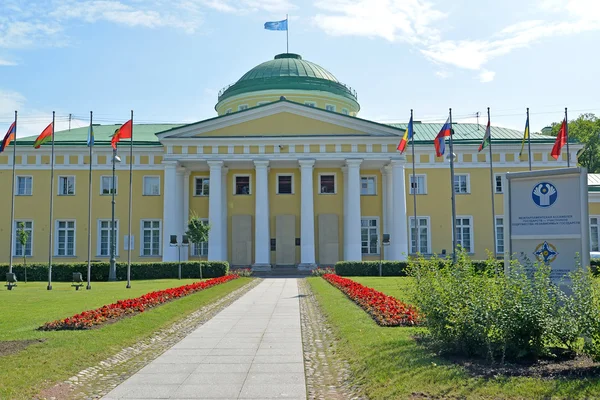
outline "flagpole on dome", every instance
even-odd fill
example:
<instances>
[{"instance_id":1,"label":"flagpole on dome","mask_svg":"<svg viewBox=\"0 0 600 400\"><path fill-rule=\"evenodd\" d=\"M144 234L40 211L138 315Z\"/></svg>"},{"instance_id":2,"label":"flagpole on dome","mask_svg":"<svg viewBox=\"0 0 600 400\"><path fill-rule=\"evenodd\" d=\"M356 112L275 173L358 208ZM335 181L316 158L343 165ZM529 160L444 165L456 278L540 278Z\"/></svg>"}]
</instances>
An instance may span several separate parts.
<instances>
[{"instance_id":1,"label":"flagpole on dome","mask_svg":"<svg viewBox=\"0 0 600 400\"><path fill-rule=\"evenodd\" d=\"M288 14L286 14L286 53L289 53L289 21Z\"/></svg>"},{"instance_id":2,"label":"flagpole on dome","mask_svg":"<svg viewBox=\"0 0 600 400\"><path fill-rule=\"evenodd\" d=\"M529 112L529 108L527 108L527 130L528 150L528 155L529 171L533 170L532 169L532 162L531 143L531 136L530 127Z\"/></svg>"},{"instance_id":3,"label":"flagpole on dome","mask_svg":"<svg viewBox=\"0 0 600 400\"><path fill-rule=\"evenodd\" d=\"M453 247L452 256L453 263L457 262L456 261L456 250L457 246L456 229L456 214L455 199L454 176L454 163L453 142L452 114L452 109L449 107L450 139L450 163L451 185L451 196L452 218L452 243Z\"/></svg>"},{"instance_id":4,"label":"flagpole on dome","mask_svg":"<svg viewBox=\"0 0 600 400\"><path fill-rule=\"evenodd\" d=\"M133 156L133 110L131 110L131 135L130 140L129 175L129 211L128 222L129 226L128 231L128 244L127 267L127 283L126 288L131 288L131 283L130 279L131 275L131 249L132 245L131 236L132 214L132 180Z\"/></svg>"},{"instance_id":5,"label":"flagpole on dome","mask_svg":"<svg viewBox=\"0 0 600 400\"><path fill-rule=\"evenodd\" d=\"M54 186L54 147L55 125L55 111L53 111L52 125L51 142L51 168L50 191L50 207L49 230L49 241L48 258L49 262L48 279L48 283L47 290L52 290L52 266L53 244L53 208Z\"/></svg>"},{"instance_id":6,"label":"flagpole on dome","mask_svg":"<svg viewBox=\"0 0 600 400\"><path fill-rule=\"evenodd\" d=\"M567 157L567 167L570 167L570 157L569 144L568 127L567 108L566 106L565 109L565 131L566 137Z\"/></svg>"},{"instance_id":7,"label":"flagpole on dome","mask_svg":"<svg viewBox=\"0 0 600 400\"><path fill-rule=\"evenodd\" d=\"M92 176L93 154L94 137L93 132L93 113L94 112L90 111L90 122L88 136L89 158L89 169L88 192L88 249L87 256L88 260L87 271L87 283L86 290L91 290L91 265L92 227L92 219L91 215L92 209Z\"/></svg>"},{"instance_id":8,"label":"flagpole on dome","mask_svg":"<svg viewBox=\"0 0 600 400\"><path fill-rule=\"evenodd\" d=\"M13 136L14 134L13 142L13 155L12 178L12 186L11 209L11 220L10 237L9 244L10 248L9 255L9 273L13 273L13 240L16 244L16 238L14 238L15 228L14 214L15 204L15 190L16 168L17 136L16 138L17 128L17 112L15 109L15 114L14 125L11 130L9 127L9 133L7 134L10 138L10 131L13 130ZM25 254L25 248L22 248L23 254Z\"/></svg>"},{"instance_id":9,"label":"flagpole on dome","mask_svg":"<svg viewBox=\"0 0 600 400\"><path fill-rule=\"evenodd\" d=\"M495 197L494 199L495 190L493 168L493 163L492 154L493 156L492 147L491 122L490 121L490 109L488 106L487 110L488 116L488 123L486 131L486 135L488 135L489 145L490 169L491 198L492 218L493 242L493 248L494 258L498 257L497 256L496 242L497 243L495 224L496 226L495 213Z\"/></svg>"},{"instance_id":10,"label":"flagpole on dome","mask_svg":"<svg viewBox=\"0 0 600 400\"><path fill-rule=\"evenodd\" d=\"M412 158L412 182L411 186L413 191L413 205L414 211L415 241L416 244L415 253L416 254L420 253L420 236L418 220L417 215L417 193L418 185L416 180L415 167L415 156L414 133L413 108L411 109L411 113L410 124L412 129L411 136Z\"/></svg>"}]
</instances>

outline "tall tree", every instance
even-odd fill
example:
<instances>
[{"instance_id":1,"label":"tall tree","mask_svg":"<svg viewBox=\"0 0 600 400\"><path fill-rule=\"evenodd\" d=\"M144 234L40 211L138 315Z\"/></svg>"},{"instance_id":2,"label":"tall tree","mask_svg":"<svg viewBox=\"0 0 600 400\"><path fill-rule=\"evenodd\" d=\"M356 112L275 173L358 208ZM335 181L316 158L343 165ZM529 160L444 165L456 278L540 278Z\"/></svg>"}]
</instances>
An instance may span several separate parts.
<instances>
[{"instance_id":1,"label":"tall tree","mask_svg":"<svg viewBox=\"0 0 600 400\"><path fill-rule=\"evenodd\" d=\"M583 144L584 148L578 152L578 164L583 167L586 167L590 173L600 172L600 119L591 113L582 114L576 119L568 122L568 132L570 140L574 139ZM556 136L560 128L561 122L556 122L551 124L552 130L552 135Z\"/></svg>"}]
</instances>

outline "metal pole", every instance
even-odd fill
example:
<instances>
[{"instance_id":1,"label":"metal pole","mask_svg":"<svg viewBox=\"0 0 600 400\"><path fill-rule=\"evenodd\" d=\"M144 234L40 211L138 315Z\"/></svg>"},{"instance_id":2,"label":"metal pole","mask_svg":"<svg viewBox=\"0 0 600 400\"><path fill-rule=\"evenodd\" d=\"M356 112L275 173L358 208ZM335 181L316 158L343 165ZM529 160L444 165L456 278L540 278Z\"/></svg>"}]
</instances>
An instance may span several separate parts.
<instances>
[{"instance_id":1,"label":"metal pole","mask_svg":"<svg viewBox=\"0 0 600 400\"><path fill-rule=\"evenodd\" d=\"M450 129L451 129L450 140L450 162L451 184L451 193L452 215L452 242L453 245L452 258L454 264L456 261L456 250L457 246L456 229L456 213L455 200L454 177L454 163L453 140L452 115L450 107L449 111Z\"/></svg>"},{"instance_id":2,"label":"metal pole","mask_svg":"<svg viewBox=\"0 0 600 400\"><path fill-rule=\"evenodd\" d=\"M412 151L412 169L413 185L416 185L413 188L413 200L414 218L415 232L414 230L416 236L415 241L416 244L415 253L416 254L420 253L420 241L419 228L417 216L417 203L416 194L418 185L416 181L415 167L416 163L415 158L414 133L413 111L411 108L411 120L413 124L413 130L411 139ZM411 245L412 248L412 242Z\"/></svg>"},{"instance_id":3,"label":"metal pole","mask_svg":"<svg viewBox=\"0 0 600 400\"><path fill-rule=\"evenodd\" d=\"M132 211L132 179L133 157L133 110L131 110L131 136L130 141L129 174L129 180L130 178L129 187L129 215L128 242L129 240L128 247L127 275L127 283L126 288L131 288L131 249L132 245L131 240Z\"/></svg>"},{"instance_id":4,"label":"metal pole","mask_svg":"<svg viewBox=\"0 0 600 400\"><path fill-rule=\"evenodd\" d=\"M111 233L110 237L111 243L110 258L109 281L116 281L116 261L115 256L116 249L115 244L116 240L115 217L115 192L116 188L115 181L115 166L117 153L117 149L113 149L112 166L112 186L111 190L112 194L111 211Z\"/></svg>"},{"instance_id":5,"label":"metal pole","mask_svg":"<svg viewBox=\"0 0 600 400\"><path fill-rule=\"evenodd\" d=\"M570 157L569 144L568 127L567 108L566 106L565 109L565 131L566 137L567 157L567 167L570 167Z\"/></svg>"},{"instance_id":6,"label":"metal pole","mask_svg":"<svg viewBox=\"0 0 600 400\"><path fill-rule=\"evenodd\" d=\"M92 202L92 175L93 153L92 132L92 125L93 113L94 112L90 111L90 130L89 134L90 136L88 140L91 141L88 143L89 149L89 169L88 192L88 259L87 280L87 284L86 289L91 291L91 255L92 233L91 235L92 227L91 228L92 220L91 216Z\"/></svg>"},{"instance_id":7,"label":"metal pole","mask_svg":"<svg viewBox=\"0 0 600 400\"><path fill-rule=\"evenodd\" d=\"M17 111L15 111L15 118L13 151L12 186L11 209L11 218L10 237L9 244L10 248L9 255L9 273L12 273L13 269L13 240L16 245L16 237L14 237L15 231L14 211L15 205L15 188L16 170L17 132ZM25 248L22 248L23 254L25 257Z\"/></svg>"},{"instance_id":8,"label":"metal pole","mask_svg":"<svg viewBox=\"0 0 600 400\"><path fill-rule=\"evenodd\" d=\"M289 53L289 23L288 14L286 14L286 53Z\"/></svg>"},{"instance_id":9,"label":"metal pole","mask_svg":"<svg viewBox=\"0 0 600 400\"><path fill-rule=\"evenodd\" d=\"M532 162L531 143L531 131L529 117L529 108L527 108L527 122L528 138L527 136L528 144L528 155L529 167L529 171L533 170L532 169Z\"/></svg>"},{"instance_id":10,"label":"metal pole","mask_svg":"<svg viewBox=\"0 0 600 400\"><path fill-rule=\"evenodd\" d=\"M54 143L55 121L55 113L53 110L52 131L51 161L50 198L50 207L49 230L49 260L48 283L47 290L52 290L52 265L53 243L53 226L52 222L53 218L53 200L54 178Z\"/></svg>"},{"instance_id":11,"label":"metal pole","mask_svg":"<svg viewBox=\"0 0 600 400\"><path fill-rule=\"evenodd\" d=\"M181 254L180 256L181 245L179 244L177 245L178 251L178 279L181 280Z\"/></svg>"},{"instance_id":12,"label":"metal pole","mask_svg":"<svg viewBox=\"0 0 600 400\"><path fill-rule=\"evenodd\" d=\"M497 241L496 236L496 230L495 223L496 225L495 216L495 184L493 171L492 146L491 125L490 127L489 146L490 168L491 197L492 217L493 240L494 258L498 257L497 256L497 252L496 245ZM487 110L488 114L488 124L490 124L490 110L489 106Z\"/></svg>"},{"instance_id":13,"label":"metal pole","mask_svg":"<svg viewBox=\"0 0 600 400\"><path fill-rule=\"evenodd\" d=\"M380 254L379 267L379 276L382 277L382 259L383 247L382 242L378 237Z\"/></svg>"}]
</instances>

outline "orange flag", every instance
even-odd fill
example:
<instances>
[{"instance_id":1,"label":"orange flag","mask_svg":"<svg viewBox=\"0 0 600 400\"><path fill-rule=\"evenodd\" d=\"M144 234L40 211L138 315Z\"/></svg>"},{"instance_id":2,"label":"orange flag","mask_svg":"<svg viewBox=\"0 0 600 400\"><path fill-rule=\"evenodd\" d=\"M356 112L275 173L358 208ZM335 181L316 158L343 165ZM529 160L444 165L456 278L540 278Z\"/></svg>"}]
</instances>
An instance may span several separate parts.
<instances>
[{"instance_id":1,"label":"orange flag","mask_svg":"<svg viewBox=\"0 0 600 400\"><path fill-rule=\"evenodd\" d=\"M566 144L568 139L567 134L567 123L565 118L562 123L560 130L558 134L554 145L551 152L552 157L557 160L560 156L562 147Z\"/></svg>"},{"instance_id":2,"label":"orange flag","mask_svg":"<svg viewBox=\"0 0 600 400\"><path fill-rule=\"evenodd\" d=\"M125 122L121 127L116 130L114 135L112 137L111 144L114 150L115 149L117 148L117 143L122 139L131 139L132 135L132 120L128 120L130 121Z\"/></svg>"}]
</instances>

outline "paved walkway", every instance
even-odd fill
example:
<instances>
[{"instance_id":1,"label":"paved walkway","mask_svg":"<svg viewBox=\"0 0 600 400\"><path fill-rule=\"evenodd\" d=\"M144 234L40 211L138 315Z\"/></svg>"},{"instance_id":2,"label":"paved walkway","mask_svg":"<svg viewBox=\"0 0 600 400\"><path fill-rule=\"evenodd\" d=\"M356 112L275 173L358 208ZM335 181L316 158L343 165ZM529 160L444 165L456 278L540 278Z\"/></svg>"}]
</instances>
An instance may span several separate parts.
<instances>
[{"instance_id":1,"label":"paved walkway","mask_svg":"<svg viewBox=\"0 0 600 400\"><path fill-rule=\"evenodd\" d=\"M306 399L306 391L301 334L299 298L297 279L266 279L213 318L106 395L103 400L128 399Z\"/></svg>"}]
</instances>

